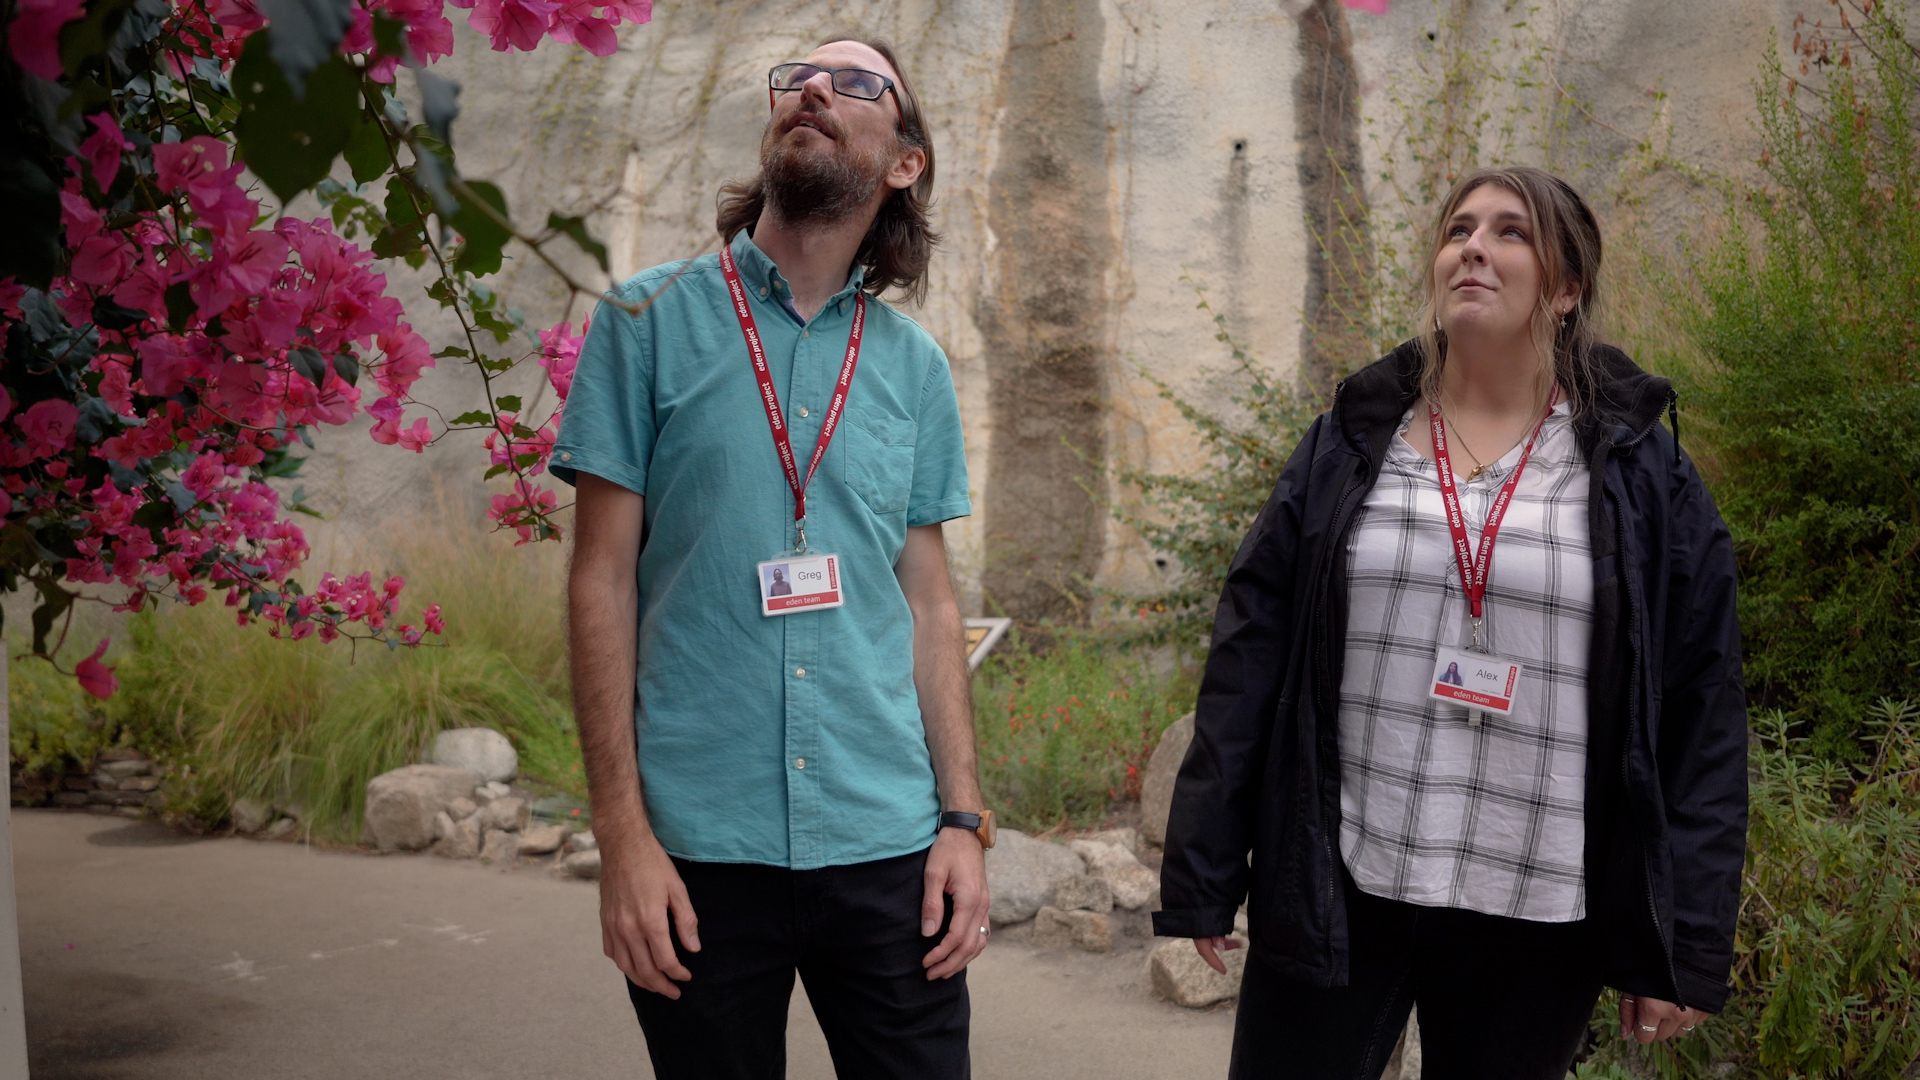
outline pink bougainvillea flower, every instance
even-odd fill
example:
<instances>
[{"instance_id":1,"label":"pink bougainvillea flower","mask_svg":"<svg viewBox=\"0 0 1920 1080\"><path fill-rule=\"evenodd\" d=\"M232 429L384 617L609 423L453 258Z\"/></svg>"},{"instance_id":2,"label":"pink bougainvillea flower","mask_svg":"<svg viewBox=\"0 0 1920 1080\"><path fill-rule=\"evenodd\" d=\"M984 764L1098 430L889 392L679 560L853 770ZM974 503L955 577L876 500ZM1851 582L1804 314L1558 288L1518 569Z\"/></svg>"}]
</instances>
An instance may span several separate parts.
<instances>
[{"instance_id":1,"label":"pink bougainvillea flower","mask_svg":"<svg viewBox=\"0 0 1920 1080\"><path fill-rule=\"evenodd\" d=\"M122 281L132 270L134 250L118 235L100 235L86 239L73 254L68 275L75 281L101 289L111 289Z\"/></svg>"},{"instance_id":2,"label":"pink bougainvillea flower","mask_svg":"<svg viewBox=\"0 0 1920 1080\"><path fill-rule=\"evenodd\" d=\"M408 428L398 429L397 440L400 445L417 453L423 452L426 445L432 441L433 437L428 420L424 417L420 417Z\"/></svg>"},{"instance_id":3,"label":"pink bougainvillea flower","mask_svg":"<svg viewBox=\"0 0 1920 1080\"><path fill-rule=\"evenodd\" d=\"M4 386L0 386L0 421L4 421L7 416L11 414L14 404L10 395Z\"/></svg>"},{"instance_id":4,"label":"pink bougainvillea flower","mask_svg":"<svg viewBox=\"0 0 1920 1080\"><path fill-rule=\"evenodd\" d=\"M1388 12L1391 0L1341 0L1344 6L1377 15L1384 15Z\"/></svg>"},{"instance_id":5,"label":"pink bougainvillea flower","mask_svg":"<svg viewBox=\"0 0 1920 1080\"><path fill-rule=\"evenodd\" d=\"M579 336L572 334L570 322L565 322L538 334L543 348L538 363L548 371L549 381L561 401L566 402L581 346L590 326L589 320L583 322Z\"/></svg>"},{"instance_id":6,"label":"pink bougainvillea flower","mask_svg":"<svg viewBox=\"0 0 1920 1080\"><path fill-rule=\"evenodd\" d=\"M576 43L594 55L607 56L616 51L618 43L611 24L607 19L594 15L595 0L564 0L550 18L550 34L554 40L564 43Z\"/></svg>"},{"instance_id":7,"label":"pink bougainvillea flower","mask_svg":"<svg viewBox=\"0 0 1920 1080\"><path fill-rule=\"evenodd\" d=\"M57 80L62 74L58 44L59 32L64 25L84 15L84 0L20 0L15 9L17 13L8 29L9 44L14 57L23 69L46 80Z\"/></svg>"},{"instance_id":8,"label":"pink bougainvillea flower","mask_svg":"<svg viewBox=\"0 0 1920 1080\"><path fill-rule=\"evenodd\" d=\"M37 460L48 458L67 449L72 445L74 430L78 417L78 410L74 404L68 401L49 399L38 402L25 411L18 420L19 427L27 439L27 451L31 458Z\"/></svg>"},{"instance_id":9,"label":"pink bougainvillea flower","mask_svg":"<svg viewBox=\"0 0 1920 1080\"><path fill-rule=\"evenodd\" d=\"M80 146L80 154L90 167L94 181L103 191L111 186L119 171L122 152L131 148L114 116L103 112L89 118L95 130Z\"/></svg>"},{"instance_id":10,"label":"pink bougainvillea flower","mask_svg":"<svg viewBox=\"0 0 1920 1080\"><path fill-rule=\"evenodd\" d=\"M474 29L489 36L493 51L508 51L512 49L531 52L546 34L550 19L562 5L556 0L474 0L469 22Z\"/></svg>"},{"instance_id":11,"label":"pink bougainvillea flower","mask_svg":"<svg viewBox=\"0 0 1920 1080\"><path fill-rule=\"evenodd\" d=\"M75 668L75 675L82 689L98 699L108 699L117 691L119 684L113 673L114 669L99 662L108 647L109 639L103 639L92 654L78 663Z\"/></svg>"}]
</instances>

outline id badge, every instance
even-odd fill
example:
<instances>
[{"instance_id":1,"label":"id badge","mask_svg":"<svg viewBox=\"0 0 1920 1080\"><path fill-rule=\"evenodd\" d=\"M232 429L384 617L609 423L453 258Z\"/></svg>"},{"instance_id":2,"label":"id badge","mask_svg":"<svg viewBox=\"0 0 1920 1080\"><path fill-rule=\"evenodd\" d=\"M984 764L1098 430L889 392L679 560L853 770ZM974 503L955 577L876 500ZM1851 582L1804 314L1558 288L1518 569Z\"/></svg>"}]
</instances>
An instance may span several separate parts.
<instances>
[{"instance_id":1,"label":"id badge","mask_svg":"<svg viewBox=\"0 0 1920 1080\"><path fill-rule=\"evenodd\" d=\"M777 616L812 610L820 610L842 606L844 601L838 556L834 554L783 555L757 564L757 578L764 616Z\"/></svg>"},{"instance_id":2,"label":"id badge","mask_svg":"<svg viewBox=\"0 0 1920 1080\"><path fill-rule=\"evenodd\" d=\"M1506 658L1484 653L1442 646L1438 650L1428 697L1447 703L1466 706L1470 710L1469 723L1477 723L1481 712L1505 716L1512 714L1516 688L1523 669L1522 665Z\"/></svg>"}]
</instances>

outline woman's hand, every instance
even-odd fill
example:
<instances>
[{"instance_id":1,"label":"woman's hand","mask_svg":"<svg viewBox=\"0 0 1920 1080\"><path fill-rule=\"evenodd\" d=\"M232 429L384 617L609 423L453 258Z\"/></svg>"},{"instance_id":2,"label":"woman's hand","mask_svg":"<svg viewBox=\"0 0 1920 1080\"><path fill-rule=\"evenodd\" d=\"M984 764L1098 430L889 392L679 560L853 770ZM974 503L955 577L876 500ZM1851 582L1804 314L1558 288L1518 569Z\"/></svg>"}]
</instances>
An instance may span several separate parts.
<instances>
[{"instance_id":1,"label":"woman's hand","mask_svg":"<svg viewBox=\"0 0 1920 1080\"><path fill-rule=\"evenodd\" d=\"M1244 943L1238 940L1221 936L1193 938L1197 952L1207 964L1221 974L1227 974L1227 968L1218 953L1244 947Z\"/></svg>"},{"instance_id":2,"label":"woman's hand","mask_svg":"<svg viewBox=\"0 0 1920 1080\"><path fill-rule=\"evenodd\" d=\"M1710 1014L1701 1010L1681 1007L1671 1002L1649 997L1638 997L1622 994L1620 1004L1620 1026L1622 1039L1633 1038L1643 1044L1666 1040L1674 1036L1688 1033Z\"/></svg>"}]
</instances>

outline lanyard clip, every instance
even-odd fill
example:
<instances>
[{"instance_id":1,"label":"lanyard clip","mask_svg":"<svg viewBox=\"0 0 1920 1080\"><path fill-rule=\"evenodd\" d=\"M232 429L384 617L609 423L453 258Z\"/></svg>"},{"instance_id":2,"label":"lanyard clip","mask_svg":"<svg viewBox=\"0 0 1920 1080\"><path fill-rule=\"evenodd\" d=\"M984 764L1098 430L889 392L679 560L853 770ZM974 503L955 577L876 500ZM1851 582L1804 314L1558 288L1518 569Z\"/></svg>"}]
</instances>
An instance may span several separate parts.
<instances>
[{"instance_id":1,"label":"lanyard clip","mask_svg":"<svg viewBox=\"0 0 1920 1080\"><path fill-rule=\"evenodd\" d=\"M808 547L805 529L805 517L796 518L797 541L794 554L803 555L807 553Z\"/></svg>"}]
</instances>

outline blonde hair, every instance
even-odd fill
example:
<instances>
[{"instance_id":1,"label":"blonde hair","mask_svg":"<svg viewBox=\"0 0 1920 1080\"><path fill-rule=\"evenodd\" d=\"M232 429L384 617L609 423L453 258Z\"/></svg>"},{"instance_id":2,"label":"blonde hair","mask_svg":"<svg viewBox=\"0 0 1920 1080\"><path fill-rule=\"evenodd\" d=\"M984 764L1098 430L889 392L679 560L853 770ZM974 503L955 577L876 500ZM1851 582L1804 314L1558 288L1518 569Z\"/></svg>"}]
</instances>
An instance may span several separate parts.
<instances>
[{"instance_id":1,"label":"blonde hair","mask_svg":"<svg viewBox=\"0 0 1920 1080\"><path fill-rule=\"evenodd\" d=\"M1430 403L1439 401L1440 380L1447 356L1446 334L1438 324L1434 263L1448 239L1448 225L1462 202L1475 190L1490 183L1515 193L1525 204L1532 223L1532 244L1542 269L1542 283L1532 320L1533 336L1544 370L1563 388L1575 413L1587 407L1596 382L1593 367L1593 348L1597 341L1598 282L1603 250L1598 222L1588 204L1566 181L1543 170L1524 166L1479 169L1458 182L1446 196L1430 232L1421 305L1415 318L1422 357L1421 392ZM1573 308L1563 317L1553 310L1553 303L1572 283L1577 286Z\"/></svg>"}]
</instances>

